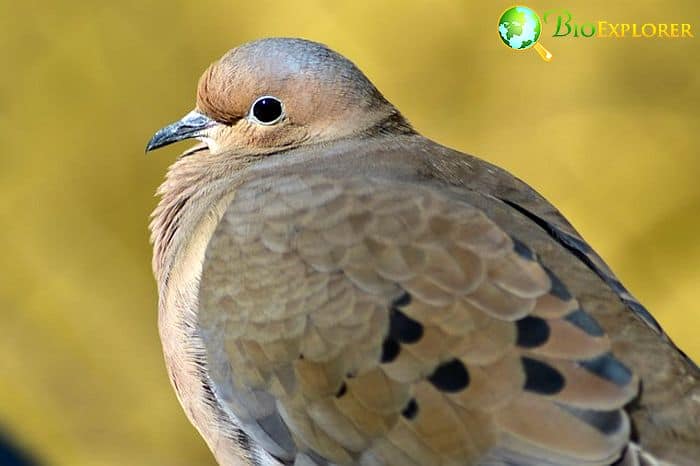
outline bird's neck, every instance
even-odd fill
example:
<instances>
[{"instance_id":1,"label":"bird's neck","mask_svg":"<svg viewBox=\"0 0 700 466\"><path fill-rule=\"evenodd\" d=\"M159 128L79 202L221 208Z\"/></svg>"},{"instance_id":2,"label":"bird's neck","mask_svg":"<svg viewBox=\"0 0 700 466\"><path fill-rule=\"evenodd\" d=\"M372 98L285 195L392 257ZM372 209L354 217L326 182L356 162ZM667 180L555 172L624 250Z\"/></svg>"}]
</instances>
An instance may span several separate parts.
<instances>
[{"instance_id":1,"label":"bird's neck","mask_svg":"<svg viewBox=\"0 0 700 466\"><path fill-rule=\"evenodd\" d=\"M205 149L185 152L169 169L165 180L156 193L162 198L152 215L150 227L153 246L153 269L161 289L165 287L175 257L188 242L205 215L211 216L211 209L227 193L233 192L246 168L257 161L261 161L272 154L258 153L245 156L228 151L216 154ZM390 134L395 136L416 134L412 127L397 110L392 108L363 133L365 137ZM343 138L333 142L342 146ZM295 148L287 148L284 153L293 152ZM328 143L324 143L324 147L329 148Z\"/></svg>"},{"instance_id":2,"label":"bird's neck","mask_svg":"<svg viewBox=\"0 0 700 466\"><path fill-rule=\"evenodd\" d=\"M162 198L152 215L150 226L153 249L153 270L162 292L167 285L169 275L176 257L191 240L201 222L205 220L219 221L208 217L213 216L212 209L227 193L234 191L239 173L254 160L249 157L231 157L227 154L212 155L207 149L179 158L169 169L165 180L158 189L157 194Z\"/></svg>"}]
</instances>

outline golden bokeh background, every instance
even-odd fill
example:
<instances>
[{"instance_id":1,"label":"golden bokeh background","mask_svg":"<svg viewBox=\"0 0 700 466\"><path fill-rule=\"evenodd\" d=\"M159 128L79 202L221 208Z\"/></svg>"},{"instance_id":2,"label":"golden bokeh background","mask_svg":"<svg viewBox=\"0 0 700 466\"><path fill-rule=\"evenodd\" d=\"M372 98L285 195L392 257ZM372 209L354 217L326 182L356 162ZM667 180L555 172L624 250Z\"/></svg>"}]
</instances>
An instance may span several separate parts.
<instances>
[{"instance_id":1,"label":"golden bokeh background","mask_svg":"<svg viewBox=\"0 0 700 466\"><path fill-rule=\"evenodd\" d=\"M700 38L681 40L552 38L553 26L545 25L541 40L554 54L554 62L546 65L533 51L513 52L497 38L496 20L511 1L329 1L123 0L119 2L0 0L0 152L0 234L5 272L0 283L0 434L9 436L43 464L73 466L214 464L204 445L183 415L166 378L156 327L156 294L150 268L147 219L156 202L153 193L181 146L144 156L144 144L155 130L185 114L193 106L195 85L202 70L231 46L262 36L299 36L324 42L352 59L424 134L445 144L485 158L516 173L554 202L603 256L629 288L654 313L674 340L693 357L700 360L700 239ZM699 1L532 1L526 3L537 11L567 7L576 21L645 22L694 22L693 31L700 34Z\"/></svg>"}]
</instances>

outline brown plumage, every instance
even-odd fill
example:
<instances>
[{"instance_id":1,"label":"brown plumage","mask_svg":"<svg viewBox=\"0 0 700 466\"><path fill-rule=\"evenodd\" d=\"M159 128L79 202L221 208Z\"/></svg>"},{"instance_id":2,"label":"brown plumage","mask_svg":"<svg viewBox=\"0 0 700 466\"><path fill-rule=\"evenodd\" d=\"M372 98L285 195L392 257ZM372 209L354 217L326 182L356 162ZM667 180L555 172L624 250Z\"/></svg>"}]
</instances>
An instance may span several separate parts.
<instances>
[{"instance_id":1,"label":"brown plumage","mask_svg":"<svg viewBox=\"0 0 700 466\"><path fill-rule=\"evenodd\" d=\"M169 374L183 407L222 465L609 465L696 464L700 454L700 374L696 365L675 347L644 307L631 296L600 258L551 204L518 179L483 160L448 149L420 136L351 62L320 44L297 39L265 39L236 48L206 70L198 87L196 111L154 135L148 150L193 136L204 142L185 153L172 167L158 193L163 197L153 217L154 268L160 292L159 323Z\"/></svg>"}]
</instances>

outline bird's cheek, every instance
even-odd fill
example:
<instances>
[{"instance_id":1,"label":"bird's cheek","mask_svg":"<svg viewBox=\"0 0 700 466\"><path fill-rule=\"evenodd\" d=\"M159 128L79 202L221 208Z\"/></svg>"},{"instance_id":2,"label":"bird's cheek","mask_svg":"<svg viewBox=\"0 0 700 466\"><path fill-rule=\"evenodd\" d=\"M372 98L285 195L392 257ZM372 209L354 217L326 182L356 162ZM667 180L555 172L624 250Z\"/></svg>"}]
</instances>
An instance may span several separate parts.
<instances>
[{"instance_id":1,"label":"bird's cheek","mask_svg":"<svg viewBox=\"0 0 700 466\"><path fill-rule=\"evenodd\" d=\"M213 154L220 152L221 148L220 144L214 139L210 137L206 136L202 136L197 139L206 144L208 148L210 153Z\"/></svg>"},{"instance_id":2,"label":"bird's cheek","mask_svg":"<svg viewBox=\"0 0 700 466\"><path fill-rule=\"evenodd\" d=\"M280 124L272 126L256 126L254 130L247 133L249 146L253 148L266 149L279 149L286 148L297 145L302 142L299 138L298 130L292 126L287 124Z\"/></svg>"},{"instance_id":3,"label":"bird's cheek","mask_svg":"<svg viewBox=\"0 0 700 466\"><path fill-rule=\"evenodd\" d=\"M210 153L215 154L228 150L239 149L246 147L246 138L239 127L239 125L229 126L221 124L213 128L204 135L198 138L208 146Z\"/></svg>"}]
</instances>

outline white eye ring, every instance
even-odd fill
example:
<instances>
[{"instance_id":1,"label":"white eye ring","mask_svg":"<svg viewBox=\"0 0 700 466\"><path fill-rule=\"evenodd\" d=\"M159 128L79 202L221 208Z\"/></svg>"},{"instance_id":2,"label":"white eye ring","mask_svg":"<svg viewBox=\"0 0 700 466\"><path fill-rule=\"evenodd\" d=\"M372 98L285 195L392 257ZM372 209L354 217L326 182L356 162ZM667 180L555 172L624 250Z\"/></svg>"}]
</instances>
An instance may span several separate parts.
<instances>
[{"instance_id":1,"label":"white eye ring","mask_svg":"<svg viewBox=\"0 0 700 466\"><path fill-rule=\"evenodd\" d=\"M284 105L281 100L273 96L267 95L260 97L253 102L248 113L248 119L257 124L269 126L277 123L284 118L285 114Z\"/></svg>"}]
</instances>

